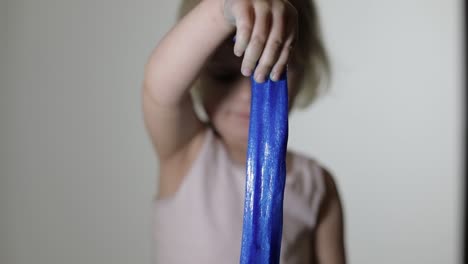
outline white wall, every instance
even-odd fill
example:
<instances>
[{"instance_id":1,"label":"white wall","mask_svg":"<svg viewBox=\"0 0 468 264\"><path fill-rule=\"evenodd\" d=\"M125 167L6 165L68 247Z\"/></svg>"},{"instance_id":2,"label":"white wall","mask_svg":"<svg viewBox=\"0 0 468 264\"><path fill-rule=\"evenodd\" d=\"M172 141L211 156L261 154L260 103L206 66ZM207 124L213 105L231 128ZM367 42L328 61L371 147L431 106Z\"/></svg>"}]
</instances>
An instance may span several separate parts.
<instances>
[{"instance_id":1,"label":"white wall","mask_svg":"<svg viewBox=\"0 0 468 264\"><path fill-rule=\"evenodd\" d=\"M163 0L112 1L32 0L8 0L0 5L1 38L0 142L0 263L10 264L91 263L149 263L151 254L150 236L151 198L154 192L156 164L141 119L139 92L144 64L150 51L173 21L177 1ZM332 56L334 75L331 92L306 111L294 113L291 122L290 147L317 156L336 176L345 206L349 263L459 263L461 184L461 10L459 0L402 0L392 1L360 0L351 1L319 0L327 46Z\"/></svg>"},{"instance_id":2,"label":"white wall","mask_svg":"<svg viewBox=\"0 0 468 264\"><path fill-rule=\"evenodd\" d=\"M327 45L331 52L334 65L334 81L329 94L306 112L296 114L291 122L291 145L306 152L317 156L332 169L338 179L346 210L347 243L351 263L459 263L459 251L462 188L461 155L462 66L461 10L459 1L445 1L402 0L392 1L358 0L351 1L321 0L320 4Z\"/></svg>"}]
</instances>

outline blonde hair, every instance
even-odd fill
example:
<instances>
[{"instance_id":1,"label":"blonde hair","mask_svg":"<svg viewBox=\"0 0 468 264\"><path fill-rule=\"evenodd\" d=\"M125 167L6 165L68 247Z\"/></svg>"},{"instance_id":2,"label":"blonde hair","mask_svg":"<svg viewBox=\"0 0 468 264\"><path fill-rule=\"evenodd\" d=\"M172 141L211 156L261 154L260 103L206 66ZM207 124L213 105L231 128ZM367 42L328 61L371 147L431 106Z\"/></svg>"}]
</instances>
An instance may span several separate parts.
<instances>
[{"instance_id":1,"label":"blonde hair","mask_svg":"<svg viewBox=\"0 0 468 264\"><path fill-rule=\"evenodd\" d=\"M298 13L298 38L296 44L295 51L293 60L303 69L302 78L300 81L300 87L297 95L294 101L294 107L300 108L304 108L311 104L317 98L319 94L323 93L328 86L330 78L330 64L327 53L322 41L319 19L316 6L313 0L289 0L294 6ZM202 0L182 0L178 12L178 21L198 4ZM192 90L195 101L199 100L199 93L196 88Z\"/></svg>"}]
</instances>

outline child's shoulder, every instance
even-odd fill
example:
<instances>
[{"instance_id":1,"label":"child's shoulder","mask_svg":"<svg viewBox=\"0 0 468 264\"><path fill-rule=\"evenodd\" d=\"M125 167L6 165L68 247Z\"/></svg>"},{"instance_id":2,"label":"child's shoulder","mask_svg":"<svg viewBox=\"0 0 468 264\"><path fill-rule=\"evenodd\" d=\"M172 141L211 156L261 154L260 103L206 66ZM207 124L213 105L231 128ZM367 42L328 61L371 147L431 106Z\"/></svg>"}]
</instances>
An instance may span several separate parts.
<instances>
[{"instance_id":1,"label":"child's shoulder","mask_svg":"<svg viewBox=\"0 0 468 264\"><path fill-rule=\"evenodd\" d=\"M320 170L322 170L326 167L323 164L317 157L295 150L288 149L287 154L287 159L290 159L291 161L292 166L298 169Z\"/></svg>"},{"instance_id":2,"label":"child's shoulder","mask_svg":"<svg viewBox=\"0 0 468 264\"><path fill-rule=\"evenodd\" d=\"M291 158L291 178L298 177L303 184L308 185L313 185L320 189L325 193L336 192L336 188L335 177L330 168L323 163L320 159L316 157L299 151L293 150L288 150L287 156ZM291 179L290 181L295 180Z\"/></svg>"},{"instance_id":3,"label":"child's shoulder","mask_svg":"<svg viewBox=\"0 0 468 264\"><path fill-rule=\"evenodd\" d=\"M309 178L309 185L315 185L316 191L323 193L321 198L324 208L331 202L336 202L340 203L339 185L337 181L336 176L330 167L324 164L321 160L316 157L309 155L296 151L292 151L288 150L288 154L293 156L295 160L295 165L299 167L298 169L303 171L303 175Z\"/></svg>"}]
</instances>

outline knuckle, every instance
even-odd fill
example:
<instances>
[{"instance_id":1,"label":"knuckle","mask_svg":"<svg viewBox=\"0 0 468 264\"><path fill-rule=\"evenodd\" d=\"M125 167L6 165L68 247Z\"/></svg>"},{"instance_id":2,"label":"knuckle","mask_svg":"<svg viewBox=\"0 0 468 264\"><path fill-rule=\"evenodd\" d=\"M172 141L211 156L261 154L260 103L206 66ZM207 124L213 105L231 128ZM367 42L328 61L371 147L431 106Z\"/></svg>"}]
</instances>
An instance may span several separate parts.
<instances>
[{"instance_id":1,"label":"knuckle","mask_svg":"<svg viewBox=\"0 0 468 264\"><path fill-rule=\"evenodd\" d=\"M255 48L259 48L263 47L266 41L266 37L262 35L254 35L251 42L253 43L251 43Z\"/></svg>"},{"instance_id":2,"label":"knuckle","mask_svg":"<svg viewBox=\"0 0 468 264\"><path fill-rule=\"evenodd\" d=\"M247 35L251 32L253 28L251 23L249 22L239 22L238 26L237 27L237 28L241 34Z\"/></svg>"},{"instance_id":3,"label":"knuckle","mask_svg":"<svg viewBox=\"0 0 468 264\"><path fill-rule=\"evenodd\" d=\"M285 64L281 63L277 63L279 64L276 64L272 71L273 72L278 73L282 72L285 67Z\"/></svg>"},{"instance_id":4,"label":"knuckle","mask_svg":"<svg viewBox=\"0 0 468 264\"><path fill-rule=\"evenodd\" d=\"M279 61L275 66L276 69L278 70L282 69L286 66L286 62L284 61Z\"/></svg>"},{"instance_id":5,"label":"knuckle","mask_svg":"<svg viewBox=\"0 0 468 264\"><path fill-rule=\"evenodd\" d=\"M246 66L251 67L255 66L257 60L251 56L246 56L246 58L245 56L242 64L242 67Z\"/></svg>"},{"instance_id":6,"label":"knuckle","mask_svg":"<svg viewBox=\"0 0 468 264\"><path fill-rule=\"evenodd\" d=\"M256 12L260 13L265 14L271 11L271 4L266 1L257 1L255 4L255 8Z\"/></svg>"},{"instance_id":7,"label":"knuckle","mask_svg":"<svg viewBox=\"0 0 468 264\"><path fill-rule=\"evenodd\" d=\"M261 60L259 62L259 66L262 68L271 68L274 64L274 58L271 56L262 56Z\"/></svg>"},{"instance_id":8,"label":"knuckle","mask_svg":"<svg viewBox=\"0 0 468 264\"><path fill-rule=\"evenodd\" d=\"M273 61L270 57L270 59L266 59L265 61L259 63L258 67L261 69L263 70L261 71L267 72L271 69L274 64L273 65Z\"/></svg>"},{"instance_id":9,"label":"knuckle","mask_svg":"<svg viewBox=\"0 0 468 264\"><path fill-rule=\"evenodd\" d=\"M255 69L255 63L253 63L253 62L249 60L245 60L243 64L242 63L242 68L247 68L252 70Z\"/></svg>"},{"instance_id":10,"label":"knuckle","mask_svg":"<svg viewBox=\"0 0 468 264\"><path fill-rule=\"evenodd\" d=\"M276 39L272 41L271 44L270 43L272 49L276 51L277 50L278 50L283 46L283 42L279 39Z\"/></svg>"}]
</instances>

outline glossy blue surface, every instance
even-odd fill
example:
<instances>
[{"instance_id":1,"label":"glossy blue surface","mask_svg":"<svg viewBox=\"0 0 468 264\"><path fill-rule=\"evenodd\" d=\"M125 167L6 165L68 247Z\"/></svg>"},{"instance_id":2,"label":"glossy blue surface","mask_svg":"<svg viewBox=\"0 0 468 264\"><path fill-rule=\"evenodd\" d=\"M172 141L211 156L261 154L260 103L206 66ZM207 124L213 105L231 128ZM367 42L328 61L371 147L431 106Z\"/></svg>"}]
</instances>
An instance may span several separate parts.
<instances>
[{"instance_id":1,"label":"glossy blue surface","mask_svg":"<svg viewBox=\"0 0 468 264\"><path fill-rule=\"evenodd\" d=\"M258 83L251 77L252 92L249 133L247 154L246 185L241 252L240 264L274 264L279 263L281 246L283 211L283 199L286 171L286 154L288 135L288 97L287 76L285 72L280 80L276 82L269 80L263 83Z\"/></svg>"}]
</instances>

